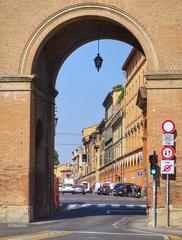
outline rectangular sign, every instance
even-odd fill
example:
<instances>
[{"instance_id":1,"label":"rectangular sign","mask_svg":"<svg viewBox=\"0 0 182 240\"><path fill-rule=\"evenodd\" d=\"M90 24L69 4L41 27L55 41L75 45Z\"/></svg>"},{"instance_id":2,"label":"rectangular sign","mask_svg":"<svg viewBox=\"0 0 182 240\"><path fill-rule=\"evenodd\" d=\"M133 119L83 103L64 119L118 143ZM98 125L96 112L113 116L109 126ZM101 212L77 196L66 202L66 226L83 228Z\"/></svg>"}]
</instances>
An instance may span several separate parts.
<instances>
[{"instance_id":1,"label":"rectangular sign","mask_svg":"<svg viewBox=\"0 0 182 240\"><path fill-rule=\"evenodd\" d=\"M161 163L161 174L174 174L174 160L162 160Z\"/></svg>"},{"instance_id":2,"label":"rectangular sign","mask_svg":"<svg viewBox=\"0 0 182 240\"><path fill-rule=\"evenodd\" d=\"M163 140L162 138L163 142L163 146L174 146L174 134L163 134Z\"/></svg>"}]
</instances>

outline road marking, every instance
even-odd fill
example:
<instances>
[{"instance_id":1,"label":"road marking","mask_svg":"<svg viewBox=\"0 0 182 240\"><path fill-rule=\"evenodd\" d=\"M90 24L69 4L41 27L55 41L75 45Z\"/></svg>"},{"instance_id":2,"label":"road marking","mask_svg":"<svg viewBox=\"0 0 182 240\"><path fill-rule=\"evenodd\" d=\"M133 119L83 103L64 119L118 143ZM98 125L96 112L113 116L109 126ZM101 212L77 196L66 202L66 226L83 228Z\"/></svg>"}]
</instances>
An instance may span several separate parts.
<instances>
[{"instance_id":1,"label":"road marking","mask_svg":"<svg viewBox=\"0 0 182 240\"><path fill-rule=\"evenodd\" d=\"M106 207L106 204L98 204L95 206L100 207Z\"/></svg>"},{"instance_id":2,"label":"road marking","mask_svg":"<svg viewBox=\"0 0 182 240\"><path fill-rule=\"evenodd\" d=\"M92 204L83 204L82 203L81 208L84 208L92 206Z\"/></svg>"},{"instance_id":3,"label":"road marking","mask_svg":"<svg viewBox=\"0 0 182 240\"><path fill-rule=\"evenodd\" d=\"M65 208L68 210L76 208L78 205L79 204L70 204Z\"/></svg>"},{"instance_id":4,"label":"road marking","mask_svg":"<svg viewBox=\"0 0 182 240\"><path fill-rule=\"evenodd\" d=\"M169 237L165 235L161 234L154 233L154 234L150 232L151 233L147 232L141 233L136 232L132 233L119 233L103 232L95 232L79 231L71 231L71 233L82 234L82 233L85 234L92 234L105 235L126 236L142 236L157 237L163 237L164 239L165 240L169 240ZM182 240L180 239L173 239L176 240Z\"/></svg>"},{"instance_id":5,"label":"road marking","mask_svg":"<svg viewBox=\"0 0 182 240\"><path fill-rule=\"evenodd\" d=\"M123 218L111 225L116 228L117 228L117 224L118 225L122 222L128 218L126 217Z\"/></svg>"},{"instance_id":6,"label":"road marking","mask_svg":"<svg viewBox=\"0 0 182 240\"><path fill-rule=\"evenodd\" d=\"M132 205L130 204L131 205L128 204L124 205L129 208L134 208L135 206L136 205Z\"/></svg>"},{"instance_id":7,"label":"road marking","mask_svg":"<svg viewBox=\"0 0 182 240\"><path fill-rule=\"evenodd\" d=\"M141 204L143 205L139 205L139 207L146 208L146 204Z\"/></svg>"},{"instance_id":8,"label":"road marking","mask_svg":"<svg viewBox=\"0 0 182 240\"><path fill-rule=\"evenodd\" d=\"M140 205L128 204L124 205L118 204L103 204L105 203L101 204L103 203L99 204L94 204L89 203L85 204L72 204L62 205L63 208L65 205L65 209L68 210L80 207L80 208L84 208L91 207L91 206L100 208L108 206L108 207L117 208L123 207L130 208L140 207L141 208L146 208L146 205Z\"/></svg>"},{"instance_id":9,"label":"road marking","mask_svg":"<svg viewBox=\"0 0 182 240\"><path fill-rule=\"evenodd\" d=\"M46 230L44 231L43 231L32 233L22 235L12 236L0 238L0 240L36 240L50 238L63 236L67 236L71 234L71 232L65 231L54 231Z\"/></svg>"},{"instance_id":10,"label":"road marking","mask_svg":"<svg viewBox=\"0 0 182 240\"><path fill-rule=\"evenodd\" d=\"M113 204L109 205L112 207L116 207L117 208L121 206L120 204Z\"/></svg>"}]
</instances>

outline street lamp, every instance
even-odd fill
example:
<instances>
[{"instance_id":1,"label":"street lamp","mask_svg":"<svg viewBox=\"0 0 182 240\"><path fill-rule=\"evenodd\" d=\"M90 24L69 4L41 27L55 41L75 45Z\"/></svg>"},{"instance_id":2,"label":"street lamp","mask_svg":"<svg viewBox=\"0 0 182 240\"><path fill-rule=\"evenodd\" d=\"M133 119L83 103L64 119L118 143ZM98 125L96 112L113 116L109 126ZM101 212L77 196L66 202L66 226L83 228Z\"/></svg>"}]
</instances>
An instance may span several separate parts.
<instances>
[{"instance_id":1,"label":"street lamp","mask_svg":"<svg viewBox=\"0 0 182 240\"><path fill-rule=\"evenodd\" d=\"M95 64L96 69L97 67L98 73L100 68L101 68L103 60L99 53L99 38L98 41L98 53L94 60Z\"/></svg>"},{"instance_id":2,"label":"street lamp","mask_svg":"<svg viewBox=\"0 0 182 240\"><path fill-rule=\"evenodd\" d=\"M54 125L56 128L57 125L58 119L55 115L54 120Z\"/></svg>"}]
</instances>

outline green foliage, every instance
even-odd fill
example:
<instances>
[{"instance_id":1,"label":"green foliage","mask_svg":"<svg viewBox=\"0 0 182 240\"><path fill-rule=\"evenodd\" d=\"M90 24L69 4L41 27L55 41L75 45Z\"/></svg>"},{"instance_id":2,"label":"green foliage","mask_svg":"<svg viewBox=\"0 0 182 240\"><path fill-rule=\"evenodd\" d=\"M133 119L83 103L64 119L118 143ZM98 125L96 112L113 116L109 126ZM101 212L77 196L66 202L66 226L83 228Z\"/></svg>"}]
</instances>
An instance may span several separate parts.
<instances>
[{"instance_id":1,"label":"green foliage","mask_svg":"<svg viewBox=\"0 0 182 240\"><path fill-rule=\"evenodd\" d=\"M124 93L124 88L123 86L120 94L118 98L119 102L121 102L124 97L125 91Z\"/></svg>"},{"instance_id":2,"label":"green foliage","mask_svg":"<svg viewBox=\"0 0 182 240\"><path fill-rule=\"evenodd\" d=\"M117 85L113 87L113 91L119 91L123 89L123 86L119 84L117 84Z\"/></svg>"},{"instance_id":3,"label":"green foliage","mask_svg":"<svg viewBox=\"0 0 182 240\"><path fill-rule=\"evenodd\" d=\"M54 150L54 165L59 165L60 164L59 160L59 156L56 150Z\"/></svg>"}]
</instances>

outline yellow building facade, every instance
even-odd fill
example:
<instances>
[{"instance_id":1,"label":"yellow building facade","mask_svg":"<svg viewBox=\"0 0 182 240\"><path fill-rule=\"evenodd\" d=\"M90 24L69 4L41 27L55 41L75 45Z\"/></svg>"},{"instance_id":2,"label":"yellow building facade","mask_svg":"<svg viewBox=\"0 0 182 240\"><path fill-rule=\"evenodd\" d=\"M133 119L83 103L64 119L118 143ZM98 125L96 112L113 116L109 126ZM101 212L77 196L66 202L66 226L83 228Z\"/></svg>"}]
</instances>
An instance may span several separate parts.
<instances>
[{"instance_id":1,"label":"yellow building facade","mask_svg":"<svg viewBox=\"0 0 182 240\"><path fill-rule=\"evenodd\" d=\"M64 164L60 164L56 166L54 166L54 172L55 176L59 179L59 183L62 184L64 183L64 179L68 177L68 176L71 177L73 176L73 164L67 163L62 163Z\"/></svg>"},{"instance_id":2,"label":"yellow building facade","mask_svg":"<svg viewBox=\"0 0 182 240\"><path fill-rule=\"evenodd\" d=\"M120 99L124 97L124 91L123 93L124 88L122 86L118 85L118 86L113 87L113 90L106 97L103 103L103 105L105 109L105 126L103 134L102 142L100 144L101 147L104 151L104 157L102 161L102 165L100 167L100 181L103 182L120 182L121 180L121 164L123 153L123 107L124 107L123 103L123 99ZM103 153L102 156L103 158Z\"/></svg>"},{"instance_id":3,"label":"yellow building facade","mask_svg":"<svg viewBox=\"0 0 182 240\"><path fill-rule=\"evenodd\" d=\"M122 162L122 182L133 183L140 185L143 187L146 186L146 159L144 159L143 148L143 134L144 122L142 110L136 105L139 91L140 88L146 85L146 80L145 82L144 75L147 70L147 65L146 60L144 55L137 50L133 49L130 53L123 66L122 65L122 70L126 72L125 87L125 127L124 125L125 133L125 148L124 159Z\"/></svg>"}]
</instances>

